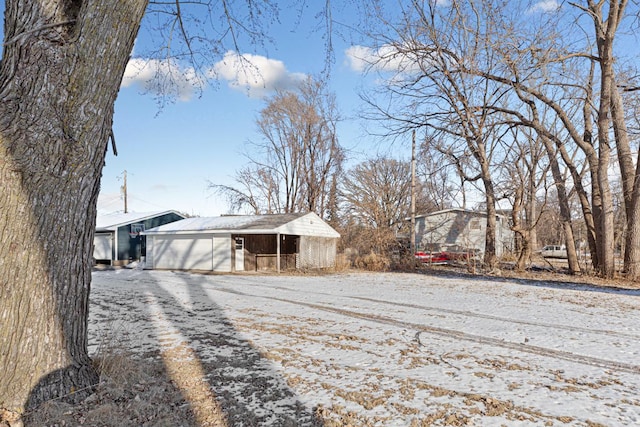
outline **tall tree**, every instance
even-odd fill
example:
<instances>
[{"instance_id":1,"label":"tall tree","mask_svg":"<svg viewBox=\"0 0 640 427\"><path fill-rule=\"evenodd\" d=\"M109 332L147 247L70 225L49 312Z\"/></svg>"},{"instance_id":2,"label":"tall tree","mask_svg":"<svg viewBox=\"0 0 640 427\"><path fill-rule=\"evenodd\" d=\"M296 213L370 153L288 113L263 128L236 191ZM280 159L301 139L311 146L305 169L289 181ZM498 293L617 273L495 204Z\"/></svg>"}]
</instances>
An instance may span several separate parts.
<instances>
[{"instance_id":1,"label":"tall tree","mask_svg":"<svg viewBox=\"0 0 640 427\"><path fill-rule=\"evenodd\" d=\"M248 166L236 174L237 186L211 185L228 196L232 208L249 207L255 213L282 213L314 211L324 218L334 209L336 185L336 178L341 170L344 154L337 137L336 128L339 118L334 96L326 91L323 83L307 78L296 91L284 91L278 93L268 100L257 121L258 129L262 137L260 141L251 143L247 149Z\"/></svg>"},{"instance_id":2,"label":"tall tree","mask_svg":"<svg viewBox=\"0 0 640 427\"><path fill-rule=\"evenodd\" d=\"M356 236L351 240L360 240L359 249L371 251L380 254L385 254L388 249L397 243L396 236L398 232L407 228L407 218L410 214L411 182L410 163L386 157L377 157L358 164L346 172L342 181L339 194L341 209L343 216L341 221L345 224L358 225L360 234L365 236ZM432 206L426 194L426 187L419 181L416 186L416 212L424 212Z\"/></svg>"},{"instance_id":3,"label":"tall tree","mask_svg":"<svg viewBox=\"0 0 640 427\"><path fill-rule=\"evenodd\" d=\"M481 72L485 77L507 84L514 88L521 99L533 109L534 100L547 106L562 124L571 141L583 152L589 166L591 189L591 206L588 206L587 196L576 168L566 151L565 140L546 127L535 129L555 142L564 162L570 170L582 204L587 230L594 230L588 235L594 264L601 275L611 278L615 272L614 253L613 201L609 176L613 147L610 131L613 127L619 168L625 177L634 176L621 99L616 84L614 44L618 29L624 17L627 1L623 0L597 1L588 0L584 2L569 3L569 12L577 10L578 16L567 17L561 14L552 17L555 27L561 28L563 22L573 26L585 17L593 23L591 36L595 41L596 52L592 52L592 46L578 44L576 40L562 34L552 38L545 37L547 33L539 32L533 37L524 38L519 31L515 36L520 42L517 49L510 49L508 43L502 50L509 72L501 76L488 72ZM528 66L544 71L544 75L535 75L531 78L523 78L521 60L526 58ZM572 111L576 103L565 104L567 99L581 102L583 106L583 122L576 122L572 117ZM624 200L630 203L636 196L630 179L623 178ZM594 63L599 70L599 83L594 85ZM562 94L550 95L548 88L561 88ZM627 214L628 220L632 221L633 209L629 207ZM573 247L573 235L567 235L567 242ZM580 74L574 72L580 69L590 71ZM518 56L520 61L514 61L514 53ZM627 228L635 229L631 221ZM465 71L478 72L467 68Z\"/></svg>"},{"instance_id":4,"label":"tall tree","mask_svg":"<svg viewBox=\"0 0 640 427\"><path fill-rule=\"evenodd\" d=\"M615 246L613 200L608 176L611 158L611 143L609 135L612 122L612 103L619 98L613 95L617 89L615 85L614 56L613 50L615 38L620 21L623 16L627 1L623 0L600 1L588 0L585 10L593 20L600 72L600 97L597 117L598 141L598 179L597 184L601 194L603 207L599 220L596 225L599 236L599 245L600 271L604 277L613 277L615 271L614 258ZM633 164L629 165L630 151L627 147L622 148L621 144L626 143L626 132L620 121L624 122L624 115L618 111L614 124L617 131L617 145L623 156L618 159L622 174L632 174ZM626 178L622 180L629 192L631 186ZM608 5L608 14L604 10L604 5Z\"/></svg>"},{"instance_id":5,"label":"tall tree","mask_svg":"<svg viewBox=\"0 0 640 427\"><path fill-rule=\"evenodd\" d=\"M1 203L0 226L0 407L14 413L48 399L64 396L81 397L98 380L87 353L87 320L93 234L101 172L110 133L115 99L147 2L140 0L114 2L92 1L87 2L63 1L40 2L8 0L6 4L3 57L0 66L0 197Z\"/></svg>"},{"instance_id":6,"label":"tall tree","mask_svg":"<svg viewBox=\"0 0 640 427\"><path fill-rule=\"evenodd\" d=\"M346 173L341 186L340 197L346 215L353 218L372 234L371 245L371 250L377 253L384 253L391 242L395 239L395 235L405 223L410 203L411 191L411 184L410 165L406 162L388 158L378 158L369 160L357 165Z\"/></svg>"},{"instance_id":7,"label":"tall tree","mask_svg":"<svg viewBox=\"0 0 640 427\"><path fill-rule=\"evenodd\" d=\"M397 133L413 127L423 127L432 129L443 135L440 139L444 145L440 151L450 158L464 182L479 182L485 199L484 204L487 211L484 262L489 270L496 265L496 208L497 198L493 167L501 162L494 158L502 152L497 148L505 131L496 120L493 107L504 102L508 90L477 74L462 73L460 63L491 70L500 66L493 49L499 29L487 17L497 13L502 5L485 2L452 1L450 5L442 5L438 2L412 2L401 9L395 21L381 16L381 20L389 23L384 36L376 36L378 45L371 68L392 75L380 89L386 100L368 98L377 119L382 118L395 123Z\"/></svg>"},{"instance_id":8,"label":"tall tree","mask_svg":"<svg viewBox=\"0 0 640 427\"><path fill-rule=\"evenodd\" d=\"M536 137L530 130L513 127L512 132L513 143L508 149L506 161L510 167L503 168L510 173L505 190L510 196L512 209L511 216L511 227L515 234L516 240L516 268L520 270L530 263L532 254L537 246L537 239L536 228L539 218L537 198L538 192L545 177L548 166L544 161L544 151L543 144L538 141L531 141Z\"/></svg>"},{"instance_id":9,"label":"tall tree","mask_svg":"<svg viewBox=\"0 0 640 427\"><path fill-rule=\"evenodd\" d=\"M627 207L628 255L625 259L626 268L632 278L640 274L640 254L637 222L640 215L634 209L640 208L637 180L630 154L622 99L617 85L615 43L617 35L626 15L627 0L588 0L563 4L554 11L536 16L527 3L493 0L471 1L453 0L449 2L412 2L400 11L405 16L410 13L418 17L393 27L396 39L387 42L382 51L403 67L403 73L413 78L402 87L396 86L392 92L399 95L405 87L413 88L439 73L444 77L440 81L448 82L446 72L455 77L463 90L457 91L455 101L461 103L472 90L482 87L492 88L510 102L470 104L474 108L452 125L469 123L482 112L490 116L495 112L509 110L522 119L518 112L546 106L549 115L563 125L561 129L548 127L548 117L533 119L528 115L523 122L557 145L550 152L558 152L570 172L581 203L594 265L602 276L611 277L615 273L614 254L613 200L609 178L610 165L616 158L625 178L622 185ZM442 98L433 101L430 113L412 117L405 115L397 122L414 126L420 123L432 123L443 104L449 104L449 87L441 91ZM572 153L565 147L568 140L578 149L588 165L589 180L583 183ZM574 242L571 227L569 209L564 209L566 240L570 247ZM413 104L425 99L415 91L403 92ZM469 144L469 150L481 166L484 162L477 157L478 151ZM430 75L414 73L417 66L430 70ZM440 29L436 37L428 37L433 28ZM580 109L584 111L582 120L575 120ZM572 253L571 260L575 271L578 265ZM574 28L580 28L581 38L576 38ZM513 104L519 98L522 105Z\"/></svg>"}]
</instances>

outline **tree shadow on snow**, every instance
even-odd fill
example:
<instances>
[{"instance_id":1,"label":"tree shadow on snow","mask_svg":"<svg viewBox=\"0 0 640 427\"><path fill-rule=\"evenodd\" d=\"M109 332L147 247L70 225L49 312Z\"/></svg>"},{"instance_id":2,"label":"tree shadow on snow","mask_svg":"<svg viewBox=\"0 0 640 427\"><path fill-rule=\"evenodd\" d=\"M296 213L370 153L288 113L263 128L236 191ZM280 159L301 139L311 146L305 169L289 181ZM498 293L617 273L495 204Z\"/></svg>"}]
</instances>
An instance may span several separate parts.
<instances>
[{"instance_id":1,"label":"tree shadow on snow","mask_svg":"<svg viewBox=\"0 0 640 427\"><path fill-rule=\"evenodd\" d=\"M620 284L612 283L605 285L599 285L595 283L585 283L577 280L572 282L570 278L566 280L557 279L551 280L523 277L512 277L506 276L502 277L493 275L481 275L452 270L439 270L430 268L426 268L416 273L429 276L433 276L474 281L482 280L486 281L514 283L527 286L550 288L551 289L574 290L601 293L635 296L640 296L640 289L636 288L625 287Z\"/></svg>"},{"instance_id":2,"label":"tree shadow on snow","mask_svg":"<svg viewBox=\"0 0 640 427\"><path fill-rule=\"evenodd\" d=\"M142 350L146 357L160 357L172 382L178 387L191 408L197 425L260 426L266 425L283 426L324 426L322 420L315 415L312 410L301 403L295 393L267 359L244 338L225 315L222 309L207 290L213 276L167 272L150 272L137 270L123 273L131 285L117 300L99 301L99 296L92 298L92 303L106 305L120 304L129 319L126 327L131 335L143 334L148 343ZM221 412L226 420L226 424L215 424L212 414L216 412ZM155 277L168 277L168 281L158 281ZM183 282L178 286L170 286L178 281Z\"/></svg>"}]
</instances>

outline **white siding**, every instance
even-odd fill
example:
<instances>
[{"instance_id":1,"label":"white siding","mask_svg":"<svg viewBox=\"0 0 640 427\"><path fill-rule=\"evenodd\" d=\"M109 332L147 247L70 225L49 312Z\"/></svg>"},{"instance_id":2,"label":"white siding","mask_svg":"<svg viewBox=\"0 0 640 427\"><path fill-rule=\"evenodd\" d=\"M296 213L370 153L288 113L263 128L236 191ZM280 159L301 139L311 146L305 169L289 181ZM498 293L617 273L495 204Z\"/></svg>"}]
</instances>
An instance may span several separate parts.
<instances>
[{"instance_id":1,"label":"white siding","mask_svg":"<svg viewBox=\"0 0 640 427\"><path fill-rule=\"evenodd\" d=\"M474 248L484 252L486 241L486 216L463 211L451 210L416 219L416 240L420 248L435 250L452 250L452 248ZM513 242L513 234L508 225L508 221L499 216L497 221L496 236L496 253L499 257L506 251L512 250Z\"/></svg>"},{"instance_id":2,"label":"white siding","mask_svg":"<svg viewBox=\"0 0 640 427\"><path fill-rule=\"evenodd\" d=\"M335 267L337 240L336 238L325 238L302 236L300 239L300 251L296 259L296 268L306 268L313 269L330 268Z\"/></svg>"},{"instance_id":3,"label":"white siding","mask_svg":"<svg viewBox=\"0 0 640 427\"><path fill-rule=\"evenodd\" d=\"M339 238L340 236L335 230L314 213L310 213L281 226L276 229L279 233L284 234L304 236Z\"/></svg>"},{"instance_id":4,"label":"white siding","mask_svg":"<svg viewBox=\"0 0 640 427\"><path fill-rule=\"evenodd\" d=\"M154 241L150 248L148 247L148 252L152 252L151 259L147 262L152 262L153 268L191 270L213 270L212 250L213 242L211 236L197 235L181 235L179 236L155 236Z\"/></svg>"},{"instance_id":5,"label":"white siding","mask_svg":"<svg viewBox=\"0 0 640 427\"><path fill-rule=\"evenodd\" d=\"M112 260L112 233L107 233L105 234L94 234L94 247L93 258L97 260Z\"/></svg>"},{"instance_id":6,"label":"white siding","mask_svg":"<svg viewBox=\"0 0 640 427\"><path fill-rule=\"evenodd\" d=\"M222 234L213 236L212 258L213 262L213 271L222 272L231 272L231 254L232 250L231 239L231 234Z\"/></svg>"},{"instance_id":7,"label":"white siding","mask_svg":"<svg viewBox=\"0 0 640 427\"><path fill-rule=\"evenodd\" d=\"M154 248L156 236L146 236L146 254L144 266L145 269L152 269L154 266Z\"/></svg>"}]
</instances>

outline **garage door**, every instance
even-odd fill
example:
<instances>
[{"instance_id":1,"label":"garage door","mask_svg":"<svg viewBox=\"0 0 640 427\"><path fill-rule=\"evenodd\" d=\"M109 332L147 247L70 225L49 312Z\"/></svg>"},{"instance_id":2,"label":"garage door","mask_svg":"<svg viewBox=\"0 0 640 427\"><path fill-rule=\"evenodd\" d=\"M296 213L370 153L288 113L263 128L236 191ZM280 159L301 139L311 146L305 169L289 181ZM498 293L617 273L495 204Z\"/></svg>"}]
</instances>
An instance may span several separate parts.
<instances>
[{"instance_id":1,"label":"garage door","mask_svg":"<svg viewBox=\"0 0 640 427\"><path fill-rule=\"evenodd\" d=\"M112 236L111 232L106 234L94 234L94 252L93 257L97 260L112 260Z\"/></svg>"},{"instance_id":2,"label":"garage door","mask_svg":"<svg viewBox=\"0 0 640 427\"><path fill-rule=\"evenodd\" d=\"M212 253L213 245L211 236L166 236L168 237L155 236L153 244L153 264L154 268L193 270L212 270Z\"/></svg>"},{"instance_id":3,"label":"garage door","mask_svg":"<svg viewBox=\"0 0 640 427\"><path fill-rule=\"evenodd\" d=\"M218 235L213 238L213 270L220 272L231 272L231 250L232 252L231 237L230 233L225 235Z\"/></svg>"}]
</instances>

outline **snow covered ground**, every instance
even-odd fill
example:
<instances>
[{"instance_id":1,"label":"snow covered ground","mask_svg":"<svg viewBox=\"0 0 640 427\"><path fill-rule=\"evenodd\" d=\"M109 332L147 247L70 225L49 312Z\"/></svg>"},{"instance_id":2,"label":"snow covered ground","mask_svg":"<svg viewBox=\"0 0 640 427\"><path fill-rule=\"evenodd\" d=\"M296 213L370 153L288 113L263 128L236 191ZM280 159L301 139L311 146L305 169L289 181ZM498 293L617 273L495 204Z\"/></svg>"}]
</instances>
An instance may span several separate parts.
<instances>
[{"instance_id":1,"label":"snow covered ground","mask_svg":"<svg viewBox=\"0 0 640 427\"><path fill-rule=\"evenodd\" d=\"M608 289L579 285L390 273L357 273L322 276L202 275L178 272L119 269L93 272L89 341L93 352L110 337L115 337L136 352L156 356L169 354L197 363L228 417L229 425L321 426L370 426L470 425L479 426L619 426L640 425L640 291Z\"/></svg>"}]
</instances>

